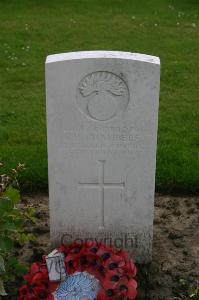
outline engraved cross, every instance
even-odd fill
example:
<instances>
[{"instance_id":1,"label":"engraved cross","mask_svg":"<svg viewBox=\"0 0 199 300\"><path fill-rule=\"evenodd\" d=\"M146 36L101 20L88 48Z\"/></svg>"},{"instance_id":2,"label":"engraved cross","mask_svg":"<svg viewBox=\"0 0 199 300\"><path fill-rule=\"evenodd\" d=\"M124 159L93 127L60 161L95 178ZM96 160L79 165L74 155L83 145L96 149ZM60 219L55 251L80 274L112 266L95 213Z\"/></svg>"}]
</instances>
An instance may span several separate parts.
<instances>
[{"instance_id":1,"label":"engraved cross","mask_svg":"<svg viewBox=\"0 0 199 300\"><path fill-rule=\"evenodd\" d=\"M83 182L79 182L79 185L85 188L98 188L99 190L99 198L101 202L101 224L100 228L103 229L105 225L105 220L104 213L105 210L104 205L104 192L105 188L117 188L124 189L125 185L125 182L115 183L104 182L104 170L105 160L99 160L98 163L98 181L97 183Z\"/></svg>"}]
</instances>

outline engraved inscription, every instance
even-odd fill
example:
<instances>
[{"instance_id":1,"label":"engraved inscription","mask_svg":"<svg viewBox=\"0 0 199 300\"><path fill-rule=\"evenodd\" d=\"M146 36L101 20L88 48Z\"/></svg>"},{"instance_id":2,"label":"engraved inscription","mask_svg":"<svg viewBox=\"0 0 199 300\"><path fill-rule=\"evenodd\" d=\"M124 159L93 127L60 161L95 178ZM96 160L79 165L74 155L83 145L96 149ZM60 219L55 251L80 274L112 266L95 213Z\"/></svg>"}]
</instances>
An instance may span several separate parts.
<instances>
[{"instance_id":1,"label":"engraved inscription","mask_svg":"<svg viewBox=\"0 0 199 300\"><path fill-rule=\"evenodd\" d=\"M86 75L80 82L78 88L77 102L80 109L83 112L89 117L97 121L106 121L111 119L115 116L121 111L125 111L128 105L129 101L129 91L127 86L123 79L122 79L115 74L105 71L99 71Z\"/></svg>"},{"instance_id":2,"label":"engraved inscription","mask_svg":"<svg viewBox=\"0 0 199 300\"><path fill-rule=\"evenodd\" d=\"M101 224L100 228L103 229L105 225L104 218L104 192L105 188L120 188L124 189L125 185L125 183L124 182L118 183L106 183L104 180L104 170L105 160L99 160L98 163L99 168L98 169L98 182L95 183L91 182L79 182L79 185L85 188L98 188L99 190L99 197L101 204Z\"/></svg>"},{"instance_id":3,"label":"engraved inscription","mask_svg":"<svg viewBox=\"0 0 199 300\"><path fill-rule=\"evenodd\" d=\"M95 128L97 127L87 128L82 126L82 127L64 130L63 141L64 141L64 145L67 149L71 148L76 149L74 148L83 149L94 149L98 151L105 149L117 149L117 152L121 150L127 151L135 149L138 143L139 138L138 133L134 127L105 127Z\"/></svg>"}]
</instances>

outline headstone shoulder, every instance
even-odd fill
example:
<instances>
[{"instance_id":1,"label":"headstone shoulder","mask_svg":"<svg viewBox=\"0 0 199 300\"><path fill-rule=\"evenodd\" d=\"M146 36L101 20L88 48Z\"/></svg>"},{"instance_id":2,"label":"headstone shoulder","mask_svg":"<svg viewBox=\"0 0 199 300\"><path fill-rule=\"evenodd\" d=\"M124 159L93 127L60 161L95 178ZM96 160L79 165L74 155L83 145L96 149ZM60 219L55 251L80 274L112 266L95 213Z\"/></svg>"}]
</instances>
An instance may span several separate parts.
<instances>
[{"instance_id":1,"label":"headstone shoulder","mask_svg":"<svg viewBox=\"0 0 199 300\"><path fill-rule=\"evenodd\" d=\"M113 58L120 59L129 60L140 61L158 65L160 65L160 61L159 57L144 54L127 52L115 51L80 51L78 52L72 52L57 54L52 55L48 55L46 59L46 64L62 61L68 60L89 59L105 58L109 59Z\"/></svg>"}]
</instances>

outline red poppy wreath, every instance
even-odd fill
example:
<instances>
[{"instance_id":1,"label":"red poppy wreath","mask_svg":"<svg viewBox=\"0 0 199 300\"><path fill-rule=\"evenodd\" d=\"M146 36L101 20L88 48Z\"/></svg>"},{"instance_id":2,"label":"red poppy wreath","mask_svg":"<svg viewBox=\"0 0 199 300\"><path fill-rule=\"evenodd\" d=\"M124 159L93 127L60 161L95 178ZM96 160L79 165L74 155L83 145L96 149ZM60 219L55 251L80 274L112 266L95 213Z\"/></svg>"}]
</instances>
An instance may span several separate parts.
<instances>
[{"instance_id":1,"label":"red poppy wreath","mask_svg":"<svg viewBox=\"0 0 199 300\"><path fill-rule=\"evenodd\" d=\"M60 278L60 281L53 281L50 275L49 264L46 263L48 257L44 257L42 262L38 263L33 263L28 274L24 276L26 283L19 289L18 300L36 300L40 299L55 300L95 300L108 300L112 299L117 300L121 300L125 299L132 300L136 298L137 292L137 283L135 279L136 271L136 267L125 251L121 250L117 250L111 247L101 244L92 242L78 243L75 242L67 246L63 245L56 249L56 253L63 257L63 265L65 270ZM60 268L60 261L57 260L59 266Z\"/></svg>"}]
</instances>

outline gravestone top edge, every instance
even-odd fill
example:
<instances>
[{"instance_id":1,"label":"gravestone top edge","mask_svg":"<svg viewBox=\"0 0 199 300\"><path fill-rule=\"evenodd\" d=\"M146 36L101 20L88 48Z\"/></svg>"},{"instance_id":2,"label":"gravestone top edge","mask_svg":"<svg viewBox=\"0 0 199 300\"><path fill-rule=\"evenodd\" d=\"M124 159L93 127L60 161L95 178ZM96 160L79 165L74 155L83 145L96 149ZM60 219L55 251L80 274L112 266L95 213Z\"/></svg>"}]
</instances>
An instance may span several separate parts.
<instances>
[{"instance_id":1,"label":"gravestone top edge","mask_svg":"<svg viewBox=\"0 0 199 300\"><path fill-rule=\"evenodd\" d=\"M120 59L136 61L140 61L158 65L160 65L160 61L159 57L144 54L127 52L117 51L103 51L99 50L97 51L84 51L72 52L49 55L48 55L46 59L46 64L70 60L94 59L101 58L105 58L109 59L113 58L116 59Z\"/></svg>"}]
</instances>

